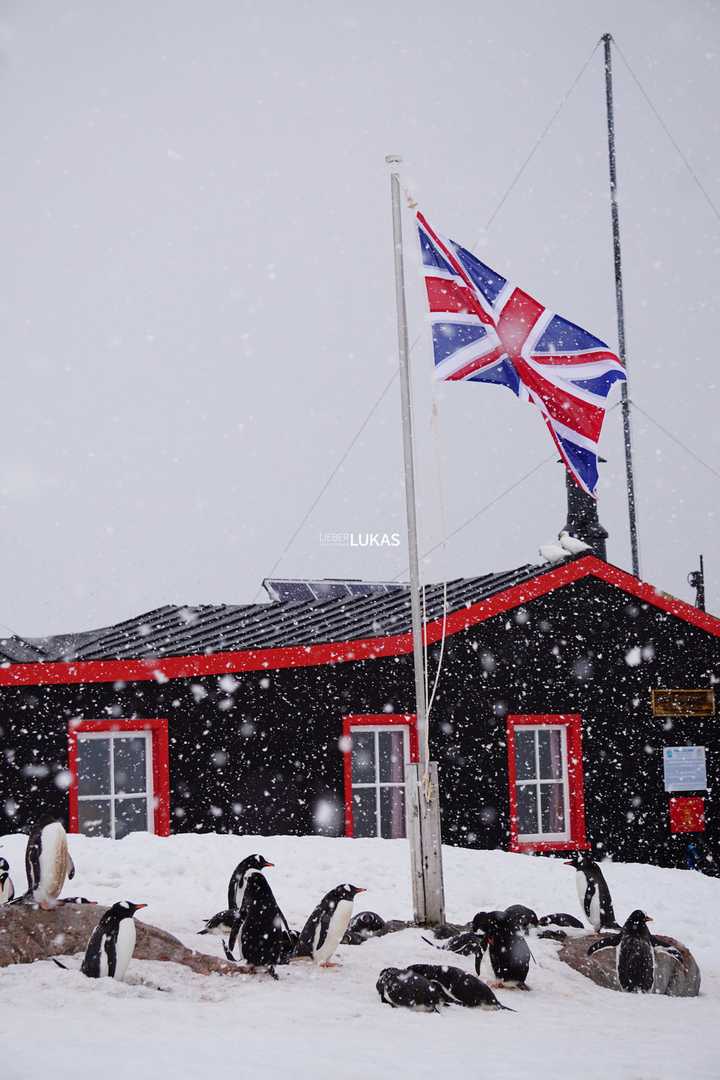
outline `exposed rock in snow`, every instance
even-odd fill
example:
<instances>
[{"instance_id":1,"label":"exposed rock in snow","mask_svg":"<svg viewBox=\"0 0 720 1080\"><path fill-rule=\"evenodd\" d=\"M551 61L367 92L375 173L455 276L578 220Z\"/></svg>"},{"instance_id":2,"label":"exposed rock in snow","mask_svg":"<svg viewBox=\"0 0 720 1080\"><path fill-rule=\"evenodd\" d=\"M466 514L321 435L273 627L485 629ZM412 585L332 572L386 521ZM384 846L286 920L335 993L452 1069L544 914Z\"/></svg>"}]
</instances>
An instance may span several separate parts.
<instances>
[{"instance_id":1,"label":"exposed rock in snow","mask_svg":"<svg viewBox=\"0 0 720 1080\"><path fill-rule=\"evenodd\" d=\"M653 993L677 997L695 997L699 995L701 976L697 963L688 948L673 938L657 935L664 945L673 946L681 952L683 959L682 965L661 950L655 949L656 971ZM592 934L568 940L558 954L561 960L599 985L617 991L621 991L616 972L616 949L606 949L588 956L587 951L594 942L599 939L599 935Z\"/></svg>"}]
</instances>

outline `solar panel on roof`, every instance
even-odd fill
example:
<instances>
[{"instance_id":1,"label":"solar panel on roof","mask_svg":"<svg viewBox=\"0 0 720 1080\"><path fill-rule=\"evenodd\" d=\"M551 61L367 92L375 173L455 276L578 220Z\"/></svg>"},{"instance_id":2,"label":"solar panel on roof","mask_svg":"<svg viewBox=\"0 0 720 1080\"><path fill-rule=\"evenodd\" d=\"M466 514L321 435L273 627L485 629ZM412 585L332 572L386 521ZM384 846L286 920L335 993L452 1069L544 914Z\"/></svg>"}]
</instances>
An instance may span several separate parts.
<instances>
[{"instance_id":1,"label":"solar panel on roof","mask_svg":"<svg viewBox=\"0 0 720 1080\"><path fill-rule=\"evenodd\" d=\"M344 596L360 597L393 592L408 586L397 582L367 582L359 580L333 579L307 580L279 579L263 579L263 585L271 599L277 602L304 602L315 599L326 600L339 599Z\"/></svg>"}]
</instances>

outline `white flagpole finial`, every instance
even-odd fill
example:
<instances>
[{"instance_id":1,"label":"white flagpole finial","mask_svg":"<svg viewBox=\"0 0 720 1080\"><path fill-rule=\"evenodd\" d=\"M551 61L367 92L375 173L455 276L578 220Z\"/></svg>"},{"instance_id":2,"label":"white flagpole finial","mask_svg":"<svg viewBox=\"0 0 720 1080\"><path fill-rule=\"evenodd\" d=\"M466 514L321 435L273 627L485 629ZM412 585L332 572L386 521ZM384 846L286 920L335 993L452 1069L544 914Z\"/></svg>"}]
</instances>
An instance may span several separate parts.
<instances>
[{"instance_id":1,"label":"white flagpole finial","mask_svg":"<svg viewBox=\"0 0 720 1080\"><path fill-rule=\"evenodd\" d=\"M386 155L385 160L386 164L390 166L396 166L402 164L402 156L395 154Z\"/></svg>"}]
</instances>

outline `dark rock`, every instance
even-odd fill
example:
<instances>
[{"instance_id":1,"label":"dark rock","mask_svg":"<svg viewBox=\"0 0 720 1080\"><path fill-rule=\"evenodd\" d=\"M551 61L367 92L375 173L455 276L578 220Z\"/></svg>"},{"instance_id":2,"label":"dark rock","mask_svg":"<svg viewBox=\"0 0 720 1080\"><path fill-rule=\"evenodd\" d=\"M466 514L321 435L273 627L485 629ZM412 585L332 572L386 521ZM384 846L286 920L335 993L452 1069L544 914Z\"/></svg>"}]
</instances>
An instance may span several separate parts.
<instances>
[{"instance_id":1,"label":"dark rock","mask_svg":"<svg viewBox=\"0 0 720 1080\"><path fill-rule=\"evenodd\" d=\"M655 986L653 992L670 996L693 997L699 994L701 978L699 967L689 950L673 938L655 935L662 944L675 947L682 954L683 962L679 962L659 949L655 950L656 964ZM581 974L603 987L617 991L621 990L616 974L616 949L605 949L588 957L587 950L601 935L589 934L568 939L559 952L559 958Z\"/></svg>"}]
</instances>

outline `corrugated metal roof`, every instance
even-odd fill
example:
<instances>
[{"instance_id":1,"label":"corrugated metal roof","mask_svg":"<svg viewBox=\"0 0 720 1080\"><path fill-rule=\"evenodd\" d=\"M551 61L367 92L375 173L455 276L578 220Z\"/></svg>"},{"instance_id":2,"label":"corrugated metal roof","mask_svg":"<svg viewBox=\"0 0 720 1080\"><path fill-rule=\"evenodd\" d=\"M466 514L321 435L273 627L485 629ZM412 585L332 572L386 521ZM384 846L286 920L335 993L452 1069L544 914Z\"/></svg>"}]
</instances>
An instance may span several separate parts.
<instances>
[{"instance_id":1,"label":"corrugated metal roof","mask_svg":"<svg viewBox=\"0 0 720 1080\"><path fill-rule=\"evenodd\" d=\"M409 632L411 619L408 586L394 592L341 599L237 605L164 606L118 624L94 631L43 638L22 639L14 636L0 641L0 653L13 662L64 661L128 659L205 654L249 649L348 641ZM466 608L508 587L530 581L551 566L526 565L510 571L447 582L447 613ZM443 582L425 587L426 618L430 620L443 616Z\"/></svg>"}]
</instances>

